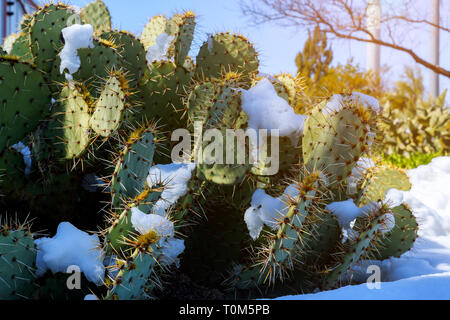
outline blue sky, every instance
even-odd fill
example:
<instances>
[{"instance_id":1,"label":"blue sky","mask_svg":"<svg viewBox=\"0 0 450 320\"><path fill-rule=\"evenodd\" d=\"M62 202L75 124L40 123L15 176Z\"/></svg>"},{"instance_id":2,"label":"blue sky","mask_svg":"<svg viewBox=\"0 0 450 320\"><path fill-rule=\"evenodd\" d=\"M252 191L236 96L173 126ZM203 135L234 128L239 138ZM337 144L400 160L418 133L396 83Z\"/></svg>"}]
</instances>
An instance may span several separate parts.
<instances>
[{"instance_id":1,"label":"blue sky","mask_svg":"<svg viewBox=\"0 0 450 320\"><path fill-rule=\"evenodd\" d=\"M243 15L240 9L239 0L166 0L160 1L138 0L104 0L111 12L114 28L130 31L139 35L144 26L151 17L160 14L168 16L184 10L191 10L196 13L198 25L193 51L193 55L210 33L228 31L241 33L254 43L260 54L261 64L261 72L274 74L282 72L296 73L295 58L298 52L302 49L307 37L307 30L287 28L272 24L261 25L256 27L251 25L251 20ZM331 44L334 52L334 64L344 63L353 56L355 62L364 68L366 55L365 44L341 40L332 40ZM414 61L407 55L382 47L382 64L391 68L385 79L394 80L398 79L403 70L405 65L414 66ZM424 58L428 59L428 31L426 28L405 33L405 43L412 47ZM445 53L450 51L450 38L447 34L441 37L441 65L449 70L450 66L450 57ZM441 6L441 18L448 20L450 16L450 1L444 0ZM81 7L90 2L89 0L72 0L67 3ZM450 87L450 80L441 77L441 90ZM422 68L422 72L426 85L428 81L427 71ZM423 8L424 15L428 16L427 8ZM419 0L424 4L430 1Z\"/></svg>"}]
</instances>

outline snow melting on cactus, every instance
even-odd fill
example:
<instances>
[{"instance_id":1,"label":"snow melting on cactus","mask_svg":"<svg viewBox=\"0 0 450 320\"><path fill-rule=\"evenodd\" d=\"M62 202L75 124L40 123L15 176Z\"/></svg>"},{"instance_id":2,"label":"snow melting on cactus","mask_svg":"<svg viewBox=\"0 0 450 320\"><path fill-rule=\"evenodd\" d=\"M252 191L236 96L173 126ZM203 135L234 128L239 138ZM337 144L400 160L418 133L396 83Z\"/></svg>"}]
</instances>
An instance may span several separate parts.
<instances>
[{"instance_id":1,"label":"snow melting on cactus","mask_svg":"<svg viewBox=\"0 0 450 320\"><path fill-rule=\"evenodd\" d=\"M170 47L174 39L174 36L166 33L162 33L157 37L155 45L149 47L147 51L146 58L149 65L154 61L157 61L168 60L167 54Z\"/></svg>"},{"instance_id":2,"label":"snow melting on cactus","mask_svg":"<svg viewBox=\"0 0 450 320\"><path fill-rule=\"evenodd\" d=\"M357 207L352 199L338 202L333 202L326 206L326 209L335 215L341 228L342 228L348 233L351 228L351 223L359 217L363 217L368 216L373 212L378 211L380 207L377 203L373 202L361 208ZM384 214L382 222L380 225L379 231L382 233L388 233L394 228L395 224L395 219L392 213L388 212Z\"/></svg>"},{"instance_id":3,"label":"snow melting on cactus","mask_svg":"<svg viewBox=\"0 0 450 320\"><path fill-rule=\"evenodd\" d=\"M62 30L62 34L65 40L65 44L60 54L61 62L60 68L60 72L62 75L67 68L69 74L66 74L66 80L73 80L72 74L76 73L79 70L81 63L80 59L78 55L78 49L85 48L94 48L93 39L94 28L89 24L82 25L78 24L74 24L74 25L67 27Z\"/></svg>"},{"instance_id":4,"label":"snow melting on cactus","mask_svg":"<svg viewBox=\"0 0 450 320\"><path fill-rule=\"evenodd\" d=\"M10 147L13 149L22 154L24 160L25 166L25 175L29 175L31 172L32 160L31 156L31 152L28 146L26 146L21 142L20 142Z\"/></svg>"},{"instance_id":5,"label":"snow melting on cactus","mask_svg":"<svg viewBox=\"0 0 450 320\"><path fill-rule=\"evenodd\" d=\"M178 256L185 250L184 240L176 239L174 237L174 224L164 216L153 214L145 214L137 208L132 208L131 211L132 212L131 221L133 228L141 234L146 234L152 231L156 233L161 238L159 244L161 248L162 257L160 259L160 263L163 265L169 265L175 262L178 267Z\"/></svg>"},{"instance_id":6,"label":"snow melting on cactus","mask_svg":"<svg viewBox=\"0 0 450 320\"><path fill-rule=\"evenodd\" d=\"M164 216L168 208L177 202L179 198L187 194L188 190L188 186L187 185L192 176L192 172L195 168L197 164L173 163L166 165L157 165L150 168L149 175L147 179L147 182L150 187L155 187L159 185L163 185L164 189L159 200L154 205L152 209L152 213Z\"/></svg>"},{"instance_id":7,"label":"snow melting on cactus","mask_svg":"<svg viewBox=\"0 0 450 320\"><path fill-rule=\"evenodd\" d=\"M174 237L174 227L173 223L166 218L162 216L155 214L146 214L141 211L136 207L131 209L132 214L131 221L133 228L141 234L146 234L152 231L156 232L159 237L163 238Z\"/></svg>"},{"instance_id":8,"label":"snow melting on cactus","mask_svg":"<svg viewBox=\"0 0 450 320\"><path fill-rule=\"evenodd\" d=\"M307 116L295 114L294 110L284 98L279 97L271 82L268 79L264 78L255 86L248 90L242 90L242 109L249 116L248 124L248 128L256 130L262 129L273 130L279 130L279 136L284 137L299 136L303 131L305 121Z\"/></svg>"},{"instance_id":9,"label":"snow melting on cactus","mask_svg":"<svg viewBox=\"0 0 450 320\"><path fill-rule=\"evenodd\" d=\"M18 37L19 36L15 34L11 34L11 35L6 38L5 38L4 42L2 46L3 50L6 51L7 54L10 54L13 48L13 46Z\"/></svg>"},{"instance_id":10,"label":"snow melting on cactus","mask_svg":"<svg viewBox=\"0 0 450 320\"><path fill-rule=\"evenodd\" d=\"M264 226L265 225L275 230L279 227L279 223L287 214L289 209L286 201L290 198L295 198L299 196L299 191L296 185L290 185L285 191L283 195L277 198L268 195L261 189L256 190L252 197L251 206L245 213L244 219L251 236L255 241L258 238Z\"/></svg>"},{"instance_id":11,"label":"snow melting on cactus","mask_svg":"<svg viewBox=\"0 0 450 320\"><path fill-rule=\"evenodd\" d=\"M75 266L79 267L89 281L101 285L104 278L105 269L102 262L104 254L101 248L99 239L97 235L90 235L87 233L79 230L71 224L67 222L63 222L58 227L56 235L52 238L41 238L34 241L37 246L37 257L36 261L37 269L37 275L41 277L47 270L51 270L54 274L60 272L65 273L70 266Z\"/></svg>"},{"instance_id":12,"label":"snow melting on cactus","mask_svg":"<svg viewBox=\"0 0 450 320\"><path fill-rule=\"evenodd\" d=\"M354 267L349 273L353 279L364 284L344 287L336 290L307 295L290 296L278 298L285 300L329 299L334 300L357 299L373 300L380 299L450 299L450 190L449 186L450 178L450 157L440 157L432 160L431 164L422 166L408 171L412 187L410 191L401 191L393 189L387 192L386 201L395 206L401 203L405 203L410 206L419 223L419 236L412 249L404 254L399 258L392 258L382 261L367 261L362 265ZM372 273L368 274L366 269L370 265L378 266L381 271L381 279L380 290L370 290L365 282Z\"/></svg>"}]
</instances>

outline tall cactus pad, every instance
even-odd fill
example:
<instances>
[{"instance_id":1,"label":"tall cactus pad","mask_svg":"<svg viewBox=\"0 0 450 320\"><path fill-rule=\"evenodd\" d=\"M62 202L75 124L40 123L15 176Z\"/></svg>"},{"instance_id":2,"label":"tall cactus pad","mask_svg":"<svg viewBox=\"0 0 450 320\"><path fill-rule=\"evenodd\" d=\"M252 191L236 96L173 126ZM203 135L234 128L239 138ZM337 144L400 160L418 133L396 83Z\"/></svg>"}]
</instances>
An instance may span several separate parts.
<instances>
[{"instance_id":1,"label":"tall cactus pad","mask_svg":"<svg viewBox=\"0 0 450 320\"><path fill-rule=\"evenodd\" d=\"M183 127L182 116L184 115L184 111L182 99L189 84L191 77L188 71L182 67L177 66L171 62L155 62L150 66L150 70L146 70L145 75L140 83L141 92L139 96L144 102L143 109L141 113L147 120L157 119L161 119L160 125L164 126L162 131L177 129Z\"/></svg>"},{"instance_id":2,"label":"tall cactus pad","mask_svg":"<svg viewBox=\"0 0 450 320\"><path fill-rule=\"evenodd\" d=\"M345 100L348 97L344 97L342 103L338 108L334 108L336 101L325 101L315 107L305 123L305 129L303 139L303 154L304 162L308 170L318 169L326 172L330 183L330 188L336 189L340 189L348 176L350 176L354 167L363 153L368 151L368 138L369 131L368 127L371 117L370 111L354 103L351 99ZM339 99L340 96L335 96L331 99Z\"/></svg>"},{"instance_id":3,"label":"tall cactus pad","mask_svg":"<svg viewBox=\"0 0 450 320\"><path fill-rule=\"evenodd\" d=\"M408 177L405 171L397 168L377 167L370 170L362 187L363 191L360 203L361 206L367 205L371 202L384 201L387 191L391 189L396 189L404 191L409 191L412 186Z\"/></svg>"},{"instance_id":4,"label":"tall cactus pad","mask_svg":"<svg viewBox=\"0 0 450 320\"><path fill-rule=\"evenodd\" d=\"M107 293L106 300L143 300L148 298L145 291L147 283L155 271L154 269L158 264L158 260L160 253L155 248L152 252L148 253L136 251L127 261L119 261L119 265L121 270L113 282L111 290Z\"/></svg>"},{"instance_id":5,"label":"tall cactus pad","mask_svg":"<svg viewBox=\"0 0 450 320\"><path fill-rule=\"evenodd\" d=\"M153 163L153 156L155 151L154 136L151 131L144 131L138 130L137 132L133 133L125 148L122 152L111 181L111 189L113 200L113 207L116 207L122 204L122 201L126 201L130 202L144 191L149 171Z\"/></svg>"},{"instance_id":6,"label":"tall cactus pad","mask_svg":"<svg viewBox=\"0 0 450 320\"><path fill-rule=\"evenodd\" d=\"M50 93L45 83L41 73L32 66L26 63L22 63L15 60L4 58L0 58L0 95L1 99L0 114L0 150L18 142L37 127L42 119L49 113L50 101Z\"/></svg>"},{"instance_id":7,"label":"tall cactus pad","mask_svg":"<svg viewBox=\"0 0 450 320\"><path fill-rule=\"evenodd\" d=\"M126 77L129 81L131 89L137 87L138 80L142 78L147 68L146 53L144 48L140 41L132 34L124 31L117 32L117 31L102 33L101 37L106 40L113 42L117 50L119 58L119 64L122 69L127 71Z\"/></svg>"},{"instance_id":8,"label":"tall cactus pad","mask_svg":"<svg viewBox=\"0 0 450 320\"><path fill-rule=\"evenodd\" d=\"M405 204L392 209L395 220L395 226L392 231L383 237L374 249L372 250L376 260L384 260L393 257L399 257L410 250L413 246L417 238L418 226L416 219L412 213Z\"/></svg>"},{"instance_id":9,"label":"tall cactus pad","mask_svg":"<svg viewBox=\"0 0 450 320\"><path fill-rule=\"evenodd\" d=\"M298 246L302 244L303 233L301 231L308 216L319 209L322 201L320 188L321 182L319 172L313 172L310 174L305 175L297 186L300 195L295 199L287 197L283 200L289 206L289 210L286 216L278 218L280 227L274 239L269 241L267 252L268 256L266 264L269 270L268 279L270 283L274 284L276 279L283 279L287 271L294 269L294 264L296 257L300 252L294 249ZM276 215L276 213L271 214Z\"/></svg>"},{"instance_id":10,"label":"tall cactus pad","mask_svg":"<svg viewBox=\"0 0 450 320\"><path fill-rule=\"evenodd\" d=\"M32 234L26 228L22 227L17 229L13 229L6 225L0 227L0 284L0 299L4 300L31 299L34 288L33 285L36 256L36 250Z\"/></svg>"},{"instance_id":11,"label":"tall cactus pad","mask_svg":"<svg viewBox=\"0 0 450 320\"><path fill-rule=\"evenodd\" d=\"M202 46L197 57L197 65L196 76L200 78L218 78L226 72L236 72L241 73L245 77L250 77L256 74L259 66L259 62L257 54L252 44L245 38L239 35L233 35L229 33L219 33L209 38Z\"/></svg>"},{"instance_id":12,"label":"tall cactus pad","mask_svg":"<svg viewBox=\"0 0 450 320\"><path fill-rule=\"evenodd\" d=\"M94 29L96 34L99 35L104 32L107 32L111 30L111 18L109 10L106 6L101 0L93 1L81 9L80 16L83 23L92 25Z\"/></svg>"},{"instance_id":13,"label":"tall cactus pad","mask_svg":"<svg viewBox=\"0 0 450 320\"><path fill-rule=\"evenodd\" d=\"M174 49L175 63L179 66L185 65L186 60L190 50L192 42L194 38L194 34L196 25L195 20L195 15L190 11L181 16L181 22L179 25L179 30L174 44L175 48Z\"/></svg>"},{"instance_id":14,"label":"tall cactus pad","mask_svg":"<svg viewBox=\"0 0 450 320\"><path fill-rule=\"evenodd\" d=\"M50 72L53 64L58 54L63 46L61 33L62 29L66 28L70 22L70 18L76 13L70 8L63 4L51 4L45 6L35 13L31 25L30 31L32 52L36 63L40 69L46 72Z\"/></svg>"},{"instance_id":15,"label":"tall cactus pad","mask_svg":"<svg viewBox=\"0 0 450 320\"><path fill-rule=\"evenodd\" d=\"M84 99L83 95L77 88L67 85L61 90L60 99L54 113L55 117L50 124L50 131L53 142L53 147L56 149L57 157L61 159L68 160L78 158L87 150L90 143L89 132L89 121L91 117L89 113L89 107Z\"/></svg>"},{"instance_id":16,"label":"tall cactus pad","mask_svg":"<svg viewBox=\"0 0 450 320\"><path fill-rule=\"evenodd\" d=\"M125 101L125 94L122 89L120 81L114 76L107 80L102 90L102 92L95 106L95 110L89 122L91 128L99 135L103 137L108 137L120 127L123 115L126 110Z\"/></svg>"},{"instance_id":17,"label":"tall cactus pad","mask_svg":"<svg viewBox=\"0 0 450 320\"><path fill-rule=\"evenodd\" d=\"M350 247L346 248L342 257L342 261L339 262L336 267L331 270L326 276L325 285L326 289L332 289L338 284L340 280L351 267L358 263L362 257L366 256L371 247L378 242L381 235L379 231L384 224L384 220L385 218L383 210L379 210L378 212L374 212L374 214L371 218L365 230L361 232L358 238Z\"/></svg>"}]
</instances>

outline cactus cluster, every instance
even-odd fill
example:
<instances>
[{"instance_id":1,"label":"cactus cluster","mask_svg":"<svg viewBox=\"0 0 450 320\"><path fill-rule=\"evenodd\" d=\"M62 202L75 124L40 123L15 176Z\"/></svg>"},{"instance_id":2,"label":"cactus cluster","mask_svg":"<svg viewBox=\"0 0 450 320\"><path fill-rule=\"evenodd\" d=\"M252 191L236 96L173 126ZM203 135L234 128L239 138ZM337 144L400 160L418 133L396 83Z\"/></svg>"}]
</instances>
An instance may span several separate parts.
<instances>
[{"instance_id":1,"label":"cactus cluster","mask_svg":"<svg viewBox=\"0 0 450 320\"><path fill-rule=\"evenodd\" d=\"M203 162L181 168L185 184L179 193L174 178L152 180L150 173L160 166L160 174L171 164L172 132L182 127L194 133L196 125L222 132L249 128L249 116L243 109L242 95L260 81L258 54L252 44L241 35L222 33L208 36L195 59L189 56L196 26L195 15L189 11L172 17L158 16L151 19L139 37L124 31L112 30L109 12L101 1L96 1L77 12L65 4L47 4L23 20L21 30L8 50L0 54L0 191L1 210L16 210L19 215L31 212L42 229L52 230L59 222L69 221L88 230L100 228L101 249L110 263L102 288L89 283L100 299L147 299L164 285L162 280L167 272L184 272L200 284L231 290L231 295L274 295L286 292L305 292L336 287L354 264L368 258L384 259L402 254L411 248L417 235L417 222L407 205L391 208L383 199L389 188L409 189L408 177L398 169L378 167L365 172L352 195L348 193L349 180L362 157L369 155L378 114L356 95L335 96L312 108L301 135L280 138L280 172L268 177L261 166L246 160L243 164L214 163L204 141L195 140L190 162L200 149ZM64 282L64 274L37 275L35 263L39 256L33 241L39 236L30 233L28 226L4 224L0 232L0 267L1 299L54 298ZM62 33L71 20L94 26L92 46L77 49L80 65L70 76L61 72L61 52L66 44ZM351 231L354 236L344 241L338 219L328 208L328 204L349 199L364 209ZM262 191L283 204L285 213L268 211L258 236L250 236L247 219L262 206L254 207L255 195ZM298 105L302 89L300 81L283 74L269 79L279 96L292 106ZM17 147L20 142L30 149L31 168ZM165 57L155 55L164 39ZM394 218L393 227L386 230L388 217ZM60 297L69 295L63 289Z\"/></svg>"}]
</instances>

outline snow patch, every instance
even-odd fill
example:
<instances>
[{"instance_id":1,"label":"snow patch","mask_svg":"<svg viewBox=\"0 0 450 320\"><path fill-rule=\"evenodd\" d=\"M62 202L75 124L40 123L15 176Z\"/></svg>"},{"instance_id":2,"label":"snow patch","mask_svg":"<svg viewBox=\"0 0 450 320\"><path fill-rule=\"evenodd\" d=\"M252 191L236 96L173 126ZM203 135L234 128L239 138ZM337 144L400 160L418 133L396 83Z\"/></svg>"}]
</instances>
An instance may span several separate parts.
<instances>
[{"instance_id":1,"label":"snow patch","mask_svg":"<svg viewBox=\"0 0 450 320\"><path fill-rule=\"evenodd\" d=\"M178 268L179 264L179 261L178 256L184 252L185 248L184 240L177 239L173 238L167 240L164 244L162 248L163 255L161 256L160 261L163 266L172 265L170 264L175 263Z\"/></svg>"},{"instance_id":2,"label":"snow patch","mask_svg":"<svg viewBox=\"0 0 450 320\"><path fill-rule=\"evenodd\" d=\"M37 269L37 275L42 276L47 270L51 270L54 274L59 272L66 273L69 266L78 266L85 275L88 280L100 286L103 282L105 270L103 263L102 263L104 255L100 246L100 242L97 235L90 235L85 232L79 230L71 224L67 222L63 222L58 227L56 235L52 238L41 238L34 241L37 246L37 257L36 261Z\"/></svg>"},{"instance_id":3,"label":"snow patch","mask_svg":"<svg viewBox=\"0 0 450 320\"><path fill-rule=\"evenodd\" d=\"M253 195L250 208L246 210L244 218L251 237L255 240L258 238L264 226L265 225L275 230L279 227L279 223L287 214L289 208L285 201L291 198L295 198L299 196L299 191L296 185L290 185L285 191L283 195L277 198L267 195L263 189L257 189Z\"/></svg>"},{"instance_id":4,"label":"snow patch","mask_svg":"<svg viewBox=\"0 0 450 320\"><path fill-rule=\"evenodd\" d=\"M135 207L131 209L132 214L131 221L133 228L141 234L146 234L152 231L156 232L159 237L163 238L174 237L174 227L173 223L166 218L162 216L155 214L146 214L139 210L139 209Z\"/></svg>"},{"instance_id":5,"label":"snow patch","mask_svg":"<svg viewBox=\"0 0 450 320\"><path fill-rule=\"evenodd\" d=\"M167 54L170 47L175 37L166 33L162 33L157 37L155 45L149 47L147 51L146 57L148 65L151 65L152 62L156 60L159 61L168 60Z\"/></svg>"},{"instance_id":6,"label":"snow patch","mask_svg":"<svg viewBox=\"0 0 450 320\"><path fill-rule=\"evenodd\" d=\"M249 118L248 123L249 129L260 130L258 129L279 130L279 136L284 137L299 136L303 131L307 116L295 114L294 110L283 98L279 97L271 82L265 78L258 82L258 84L249 90L242 90L242 108Z\"/></svg>"},{"instance_id":7,"label":"snow patch","mask_svg":"<svg viewBox=\"0 0 450 320\"><path fill-rule=\"evenodd\" d=\"M81 63L80 59L78 55L78 49L85 48L94 48L93 39L94 28L89 24L82 25L78 24L74 24L68 27L67 27L62 30L62 34L65 40L65 44L60 54L61 62L60 69L60 73L63 74L65 70L69 70L66 74L66 80L73 80L72 74L76 73L79 70Z\"/></svg>"},{"instance_id":8,"label":"snow patch","mask_svg":"<svg viewBox=\"0 0 450 320\"><path fill-rule=\"evenodd\" d=\"M20 142L10 147L13 149L22 154L24 160L25 166L25 175L29 175L31 172L32 161L30 148L27 146L26 146L21 142Z\"/></svg>"},{"instance_id":9,"label":"snow patch","mask_svg":"<svg viewBox=\"0 0 450 320\"><path fill-rule=\"evenodd\" d=\"M196 164L173 163L166 165L157 165L150 168L149 175L147 179L147 182L150 187L154 187L158 185L163 185L164 189L159 200L154 205L152 209L152 213L165 216L168 208L177 202L179 198L187 194L188 190L188 183L192 177L192 171L196 168Z\"/></svg>"},{"instance_id":10,"label":"snow patch","mask_svg":"<svg viewBox=\"0 0 450 320\"><path fill-rule=\"evenodd\" d=\"M185 250L184 240L176 239L174 237L174 227L173 222L162 216L155 214L146 214L135 208L131 208L132 213L131 220L134 229L142 235L154 230L160 238L159 243L162 255L159 262L166 266L175 263L178 267L178 256Z\"/></svg>"},{"instance_id":11,"label":"snow patch","mask_svg":"<svg viewBox=\"0 0 450 320\"><path fill-rule=\"evenodd\" d=\"M18 38L19 36L16 34L11 34L10 36L6 37L3 43L3 45L2 47L4 51L6 51L7 54L11 54L12 49L15 42Z\"/></svg>"}]
</instances>

